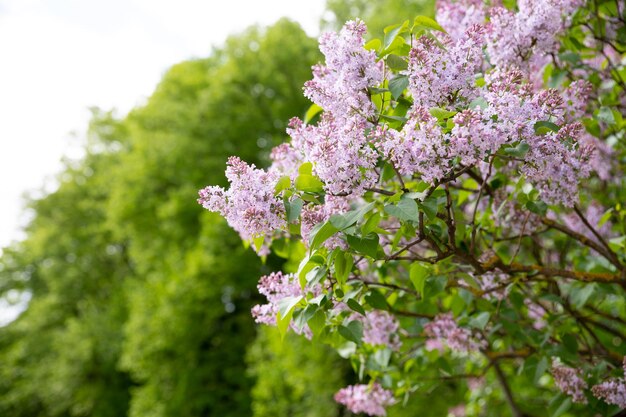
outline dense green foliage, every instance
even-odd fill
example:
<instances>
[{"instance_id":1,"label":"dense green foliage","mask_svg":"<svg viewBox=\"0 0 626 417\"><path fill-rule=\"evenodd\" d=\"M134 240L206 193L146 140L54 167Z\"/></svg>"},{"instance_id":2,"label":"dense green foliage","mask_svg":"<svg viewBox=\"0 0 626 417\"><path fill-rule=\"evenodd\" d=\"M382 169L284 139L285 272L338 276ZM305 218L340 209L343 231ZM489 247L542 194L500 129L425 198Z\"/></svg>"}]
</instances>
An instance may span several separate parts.
<instances>
[{"instance_id":1,"label":"dense green foliage","mask_svg":"<svg viewBox=\"0 0 626 417\"><path fill-rule=\"evenodd\" d=\"M255 284L259 275L270 270L251 251L244 249L235 234L217 217L203 212L193 199L197 189L207 181L223 182L223 162L235 150L250 160L260 162L269 149L282 138L287 119L304 111L307 105L300 89L317 57L316 45L294 22L282 21L267 30L254 28L228 40L225 47L215 51L210 58L181 63L170 69L146 104L119 121L106 112L95 111L86 158L68 165L55 192L30 204L35 216L27 231L27 239L2 253L0 277L2 291L23 290L33 295L27 310L14 322L0 330L0 416L237 416L250 415L252 378L247 376L244 359L246 349L256 336L249 312L256 296Z\"/></svg>"}]
</instances>

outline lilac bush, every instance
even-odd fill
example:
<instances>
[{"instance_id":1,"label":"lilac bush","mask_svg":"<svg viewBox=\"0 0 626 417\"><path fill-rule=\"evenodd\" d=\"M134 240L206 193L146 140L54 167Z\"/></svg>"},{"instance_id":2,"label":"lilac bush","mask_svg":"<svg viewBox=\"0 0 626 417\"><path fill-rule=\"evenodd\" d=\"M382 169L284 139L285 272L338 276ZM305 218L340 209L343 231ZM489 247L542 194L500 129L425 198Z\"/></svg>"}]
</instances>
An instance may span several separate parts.
<instances>
[{"instance_id":1,"label":"lilac bush","mask_svg":"<svg viewBox=\"0 0 626 417\"><path fill-rule=\"evenodd\" d=\"M326 62L313 67L313 79L304 85L304 94L314 102L306 120L293 118L287 133L292 140L273 149L270 168L262 171L234 157L228 161L229 190L210 186L201 191L199 202L209 210L219 212L261 256L273 249L298 267L286 274L276 272L260 279L259 290L269 301L252 309L256 322L277 326L282 335L289 329L333 346L351 361L361 383L341 389L334 398L353 412L382 416L412 395L431 392L448 381L468 380L464 403L450 405L451 414L473 416L613 415L626 405L622 364L626 351L626 195L623 172L625 160L626 52L625 6L621 1L521 0L516 4L485 3L479 0L444 0L438 4L437 21L422 16L385 29L384 37L366 42L366 25L359 20L348 22L339 33L322 34L319 45Z\"/></svg>"}]
</instances>

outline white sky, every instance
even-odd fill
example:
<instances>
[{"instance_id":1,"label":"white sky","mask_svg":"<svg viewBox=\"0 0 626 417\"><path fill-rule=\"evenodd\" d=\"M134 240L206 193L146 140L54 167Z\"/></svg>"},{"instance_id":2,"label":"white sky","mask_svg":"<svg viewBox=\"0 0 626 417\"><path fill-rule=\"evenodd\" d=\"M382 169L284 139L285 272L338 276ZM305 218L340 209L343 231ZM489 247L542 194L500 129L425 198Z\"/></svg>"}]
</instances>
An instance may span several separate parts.
<instances>
[{"instance_id":1,"label":"white sky","mask_svg":"<svg viewBox=\"0 0 626 417\"><path fill-rule=\"evenodd\" d=\"M309 35L316 35L319 21L324 8L324 0L26 0L0 0L0 249L21 236L19 230L26 220L21 197L24 192L40 189L46 182L48 189L54 185L53 177L61 168L60 158L64 155L80 155L80 148L89 117L88 107L115 108L123 115L150 94L167 67L188 58L207 56L213 45L220 45L229 34L236 33L255 23L270 24L285 15L301 23Z\"/></svg>"}]
</instances>

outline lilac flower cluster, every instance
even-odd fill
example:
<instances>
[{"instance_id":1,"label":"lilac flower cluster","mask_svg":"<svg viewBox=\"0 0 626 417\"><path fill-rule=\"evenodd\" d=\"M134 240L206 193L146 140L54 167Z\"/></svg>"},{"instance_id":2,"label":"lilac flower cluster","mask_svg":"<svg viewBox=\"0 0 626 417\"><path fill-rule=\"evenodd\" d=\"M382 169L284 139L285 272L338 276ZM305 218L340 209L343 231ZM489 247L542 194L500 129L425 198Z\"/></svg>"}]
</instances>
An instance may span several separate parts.
<instances>
[{"instance_id":1,"label":"lilac flower cluster","mask_svg":"<svg viewBox=\"0 0 626 417\"><path fill-rule=\"evenodd\" d=\"M578 0L521 0L517 2L518 10L513 11L501 6L489 7L481 0L464 0L458 1L444 0L438 4L437 21L456 39L461 39L465 30L474 24L485 24L487 29L486 38L486 50L492 65L504 68L517 67L529 75L537 72L546 62L550 54L558 51L557 36L562 33L569 23L568 18L582 3Z\"/></svg>"},{"instance_id":2,"label":"lilac flower cluster","mask_svg":"<svg viewBox=\"0 0 626 417\"><path fill-rule=\"evenodd\" d=\"M365 189L372 186L376 179L376 175L374 169L378 156L369 145L365 131L369 124L366 120L356 117L348 119L336 119L329 113L325 113L317 126L305 125L298 119L292 119L288 133L292 138L291 146L302 153L303 159L314 164L314 173L324 182L326 192L335 195L351 195L355 197L362 195Z\"/></svg>"},{"instance_id":3,"label":"lilac flower cluster","mask_svg":"<svg viewBox=\"0 0 626 417\"><path fill-rule=\"evenodd\" d=\"M468 352L477 351L485 345L471 336L470 331L464 328L460 328L454 319L451 313L438 314L433 320L424 326L424 331L429 338L426 342L426 348L430 350L436 349L440 349L447 345L450 349L461 352Z\"/></svg>"},{"instance_id":4,"label":"lilac flower cluster","mask_svg":"<svg viewBox=\"0 0 626 417\"><path fill-rule=\"evenodd\" d=\"M354 317L363 323L363 341L374 346L387 346L393 350L399 350L401 343L398 334L399 324L394 316L385 311L375 310L376 311L367 312L365 316L359 315Z\"/></svg>"},{"instance_id":5,"label":"lilac flower cluster","mask_svg":"<svg viewBox=\"0 0 626 417\"><path fill-rule=\"evenodd\" d=\"M465 31L470 27L476 25L482 25L486 22L487 12L483 0L463 0L455 1L446 0L437 2L437 22L444 27L449 35L454 39L460 39L465 35Z\"/></svg>"},{"instance_id":6,"label":"lilac flower cluster","mask_svg":"<svg viewBox=\"0 0 626 417\"><path fill-rule=\"evenodd\" d=\"M284 228L286 224L284 217L284 206L282 201L274 195L274 189L278 176L272 172L268 172L258 169L253 165L248 165L237 157L231 157L228 161L226 176L230 183L230 188L226 190L217 186L209 186L199 191L199 197L198 202L207 210L220 213L227 220L228 224L240 234L243 240L247 240L271 234L275 230Z\"/></svg>"},{"instance_id":7,"label":"lilac flower cluster","mask_svg":"<svg viewBox=\"0 0 626 417\"><path fill-rule=\"evenodd\" d=\"M616 405L622 408L626 408L626 356L623 360L623 365L625 376L624 378L614 378L601 383L592 387L592 392L595 397L602 399L607 403Z\"/></svg>"},{"instance_id":8,"label":"lilac flower cluster","mask_svg":"<svg viewBox=\"0 0 626 417\"><path fill-rule=\"evenodd\" d=\"M386 159L390 161L402 175L410 176L418 173L425 182L433 183L447 174L451 167L451 162L448 156L448 150L444 142L444 136L435 118L424 107L414 107L410 112L408 120L401 132L392 129L378 128L373 135L373 141L376 147Z\"/></svg>"},{"instance_id":9,"label":"lilac flower cluster","mask_svg":"<svg viewBox=\"0 0 626 417\"><path fill-rule=\"evenodd\" d=\"M561 365L554 357L551 368L551 373L558 388L564 393L572 397L573 402L584 404L587 404L587 399L584 394L584 392L588 387L587 383L582 379L580 370Z\"/></svg>"},{"instance_id":10,"label":"lilac flower cluster","mask_svg":"<svg viewBox=\"0 0 626 417\"><path fill-rule=\"evenodd\" d=\"M387 416L385 408L392 405L396 402L393 397L391 391L384 389L379 383L375 383L370 386L365 384L352 385L339 390L334 397L337 402L346 406L352 413L364 413L373 416Z\"/></svg>"},{"instance_id":11,"label":"lilac flower cluster","mask_svg":"<svg viewBox=\"0 0 626 417\"><path fill-rule=\"evenodd\" d=\"M567 124L564 98L555 90L544 90L534 93L531 85L522 82L523 74L518 70L501 71L497 69L485 75L485 87L480 89L471 86L477 69L471 61L461 72L453 65L446 67L436 63L445 72L452 68L449 78L438 73L436 78L454 80L449 83L432 80L428 71L414 71L411 76L415 103L408 115L408 120L401 131L379 126L372 135L372 141L383 157L390 161L402 175L411 176L417 174L425 181L432 184L444 177L451 170L453 160L458 157L463 165L478 165L505 145L514 145L523 142L530 146L525 158L510 164L527 177L542 194L542 198L548 203L573 205L577 197L579 180L588 176L591 170L589 163L593 150L590 146L579 146L578 141L583 135L584 130L579 122ZM484 109L478 106L458 112L453 118L454 126L449 133L445 133L435 117L430 114L425 105L450 105L464 95L470 98L480 93L485 102ZM571 90L568 102L570 115L579 111L584 86L576 85ZM565 125L557 132L551 131L540 134L535 133L535 123L544 121ZM412 60L417 62L424 46L419 44ZM431 85L436 85L437 91L432 90Z\"/></svg>"},{"instance_id":12,"label":"lilac flower cluster","mask_svg":"<svg viewBox=\"0 0 626 417\"><path fill-rule=\"evenodd\" d=\"M278 311L278 306L281 300L289 297L305 295L299 283L294 274L284 274L281 272L272 272L271 274L261 277L257 286L259 293L265 296L268 302L267 304L257 305L252 308L252 315L257 323L272 325L276 325L276 319Z\"/></svg>"},{"instance_id":13,"label":"lilac flower cluster","mask_svg":"<svg viewBox=\"0 0 626 417\"><path fill-rule=\"evenodd\" d=\"M365 24L360 21L348 21L338 34L330 32L323 34L320 38L320 50L325 55L326 66L318 65L313 68L313 79L305 83L304 90L305 96L340 120L357 116L368 118L374 114L375 108L368 95L367 88L376 86L381 83L383 78L381 67L377 64L375 51L368 51L363 48L364 43L364 36L367 31Z\"/></svg>"},{"instance_id":14,"label":"lilac flower cluster","mask_svg":"<svg viewBox=\"0 0 626 417\"><path fill-rule=\"evenodd\" d=\"M483 62L482 51L483 27L476 25L469 28L463 37L457 40L446 39L445 49L441 48L431 37L421 37L416 41L410 52L408 71L406 71L409 81L409 90L414 100L415 105L419 107L447 107L463 101L470 102L475 96L475 74L480 71Z\"/></svg>"}]
</instances>

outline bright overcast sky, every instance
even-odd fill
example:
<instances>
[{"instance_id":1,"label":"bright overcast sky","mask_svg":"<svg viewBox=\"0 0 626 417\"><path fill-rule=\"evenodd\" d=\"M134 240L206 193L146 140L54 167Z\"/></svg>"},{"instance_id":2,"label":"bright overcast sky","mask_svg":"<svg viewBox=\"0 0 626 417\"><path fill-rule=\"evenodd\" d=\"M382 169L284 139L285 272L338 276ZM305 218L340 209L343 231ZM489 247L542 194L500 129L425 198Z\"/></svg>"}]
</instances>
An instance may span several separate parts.
<instances>
[{"instance_id":1,"label":"bright overcast sky","mask_svg":"<svg viewBox=\"0 0 626 417\"><path fill-rule=\"evenodd\" d=\"M89 119L88 107L117 108L122 115L150 94L166 69L173 64L192 57L208 56L212 45L220 45L228 34L237 33L253 23L270 24L285 15L301 23L309 34L316 35L325 0L105 0L0 0L0 248L21 237L18 231L25 219L22 213L22 193L42 188L45 178L51 179L61 168L60 160L63 155L76 155Z\"/></svg>"}]
</instances>

